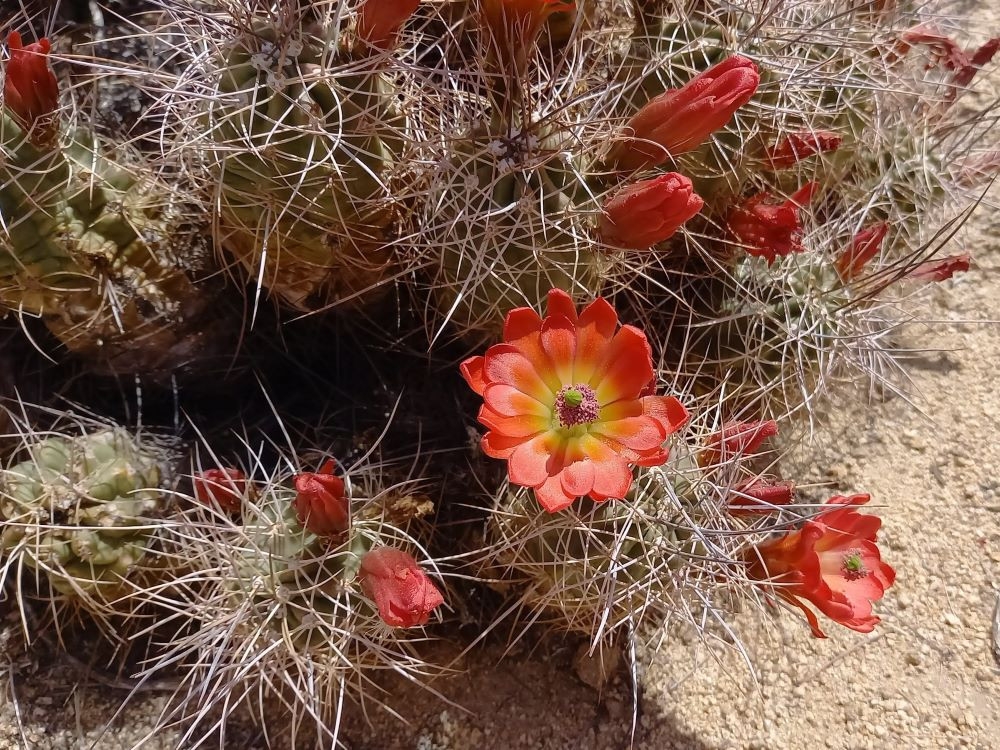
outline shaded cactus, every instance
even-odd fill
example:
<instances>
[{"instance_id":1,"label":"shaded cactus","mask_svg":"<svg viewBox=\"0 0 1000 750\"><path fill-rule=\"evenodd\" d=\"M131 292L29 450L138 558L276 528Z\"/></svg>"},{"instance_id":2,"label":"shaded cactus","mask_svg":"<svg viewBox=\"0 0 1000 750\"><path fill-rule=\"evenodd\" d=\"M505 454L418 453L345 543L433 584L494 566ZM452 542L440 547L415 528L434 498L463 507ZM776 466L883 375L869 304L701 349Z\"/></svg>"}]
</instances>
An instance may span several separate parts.
<instances>
[{"instance_id":1,"label":"shaded cactus","mask_svg":"<svg viewBox=\"0 0 1000 750\"><path fill-rule=\"evenodd\" d=\"M55 592L84 601L93 600L102 603L128 590L127 580L136 569L146 564L156 541L157 527L169 508L169 497L162 489L168 467L164 450L143 443L121 428L111 428L74 437L58 436L30 440L26 450L29 458L4 469L0 477L0 514L4 523L0 539L4 556L14 556L46 578Z\"/></svg>"}]
</instances>

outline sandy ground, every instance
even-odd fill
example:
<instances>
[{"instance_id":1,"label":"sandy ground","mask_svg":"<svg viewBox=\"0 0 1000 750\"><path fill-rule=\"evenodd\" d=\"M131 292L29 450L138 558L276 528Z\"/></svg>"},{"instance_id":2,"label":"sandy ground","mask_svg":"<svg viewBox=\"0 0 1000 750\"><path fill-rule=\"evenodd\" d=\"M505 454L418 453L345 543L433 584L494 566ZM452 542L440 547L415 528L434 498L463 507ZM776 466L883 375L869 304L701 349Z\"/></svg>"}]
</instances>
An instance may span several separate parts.
<instances>
[{"instance_id":1,"label":"sandy ground","mask_svg":"<svg viewBox=\"0 0 1000 750\"><path fill-rule=\"evenodd\" d=\"M831 490L870 492L884 520L884 554L898 571L898 582L878 608L884 624L869 637L830 625L828 641L814 640L802 622L789 615L764 630L749 616L737 623L755 665L752 673L735 653L711 654L683 636L666 643L645 664L634 747L652 750L770 750L808 747L854 750L865 748L1000 748L1000 669L992 650L991 626L1000 588L1000 446L994 438L1000 419L1000 399L994 386L1000 354L1000 331L984 322L1000 320L1000 280L995 273L1000 257L1000 216L991 202L959 238L976 257L976 269L934 290L934 314L943 320L964 321L914 333L913 340L941 351L916 357L910 365L919 411L898 400L869 408L860 405L832 410L820 439L796 460L800 481L827 483ZM464 672L435 686L465 708L449 707L414 689L394 689L394 703L403 707L406 724L373 710L369 724L356 711L346 729L349 745L357 750L618 749L631 745L632 693L621 679L600 695L579 682L571 668L572 645L548 642L527 653L527 646L503 659L497 645L463 661ZM0 750L130 749L145 735L163 700L156 694L141 695L105 730L125 694L98 683L81 683L59 664L37 671L14 641L0 643L17 670L0 670ZM235 726L226 748L260 748L254 729ZM175 747L176 735L168 731L144 746L157 750Z\"/></svg>"}]
</instances>

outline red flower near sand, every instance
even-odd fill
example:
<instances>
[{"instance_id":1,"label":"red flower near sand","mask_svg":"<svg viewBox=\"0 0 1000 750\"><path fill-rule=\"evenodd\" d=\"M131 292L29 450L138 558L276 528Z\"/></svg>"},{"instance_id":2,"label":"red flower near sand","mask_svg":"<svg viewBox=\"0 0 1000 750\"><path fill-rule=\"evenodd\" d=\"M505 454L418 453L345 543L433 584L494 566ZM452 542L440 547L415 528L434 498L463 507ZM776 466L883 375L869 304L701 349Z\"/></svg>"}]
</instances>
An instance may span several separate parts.
<instances>
[{"instance_id":1,"label":"red flower near sand","mask_svg":"<svg viewBox=\"0 0 1000 750\"><path fill-rule=\"evenodd\" d=\"M834 151L840 147L843 139L841 135L828 131L820 131L793 133L788 135L775 146L768 150L766 156L772 169L782 169L793 165L799 161L819 153L826 153Z\"/></svg>"},{"instance_id":2,"label":"red flower near sand","mask_svg":"<svg viewBox=\"0 0 1000 750\"><path fill-rule=\"evenodd\" d=\"M367 552L362 559L359 574L360 583L366 595L375 601L381 619L389 626L407 628L426 624L432 611L444 602L441 593L411 555L401 550L387 547L380 547Z\"/></svg>"},{"instance_id":3,"label":"red flower near sand","mask_svg":"<svg viewBox=\"0 0 1000 750\"><path fill-rule=\"evenodd\" d=\"M860 274L867 262L881 250L882 243L888 230L888 224L880 222L857 233L853 239L851 248L844 252L838 259L836 263L837 271L844 281L848 281Z\"/></svg>"},{"instance_id":4,"label":"red flower near sand","mask_svg":"<svg viewBox=\"0 0 1000 750\"><path fill-rule=\"evenodd\" d=\"M660 466L668 456L664 440L687 421L687 412L676 398L647 395L655 380L649 343L641 331L631 326L618 327L618 316L608 302L600 297L578 314L569 295L554 289L548 295L548 315L543 319L529 307L512 310L505 321L504 342L490 347L485 356L472 357L461 364L461 372L473 390L485 399L478 418L489 430L482 439L482 448L488 456L507 460L510 482L533 488L540 503L550 513L566 508L578 497L588 495L596 500L624 497L632 482L631 466Z\"/></svg>"},{"instance_id":5,"label":"red flower near sand","mask_svg":"<svg viewBox=\"0 0 1000 750\"><path fill-rule=\"evenodd\" d=\"M360 8L357 31L359 38L379 49L388 49L394 45L399 29L416 10L420 0L366 0Z\"/></svg>"},{"instance_id":6,"label":"red flower near sand","mask_svg":"<svg viewBox=\"0 0 1000 750\"><path fill-rule=\"evenodd\" d=\"M693 185L687 177L677 173L668 173L651 180L640 181L626 186L605 202L601 225L601 237L610 244L627 249L646 249L671 237L681 225L698 213L704 205L703 201L693 190Z\"/></svg>"},{"instance_id":7,"label":"red flower near sand","mask_svg":"<svg viewBox=\"0 0 1000 750\"><path fill-rule=\"evenodd\" d=\"M956 273L968 272L972 258L967 254L958 255L926 261L919 264L906 274L906 278L935 282L949 279Z\"/></svg>"},{"instance_id":8,"label":"red flower near sand","mask_svg":"<svg viewBox=\"0 0 1000 750\"><path fill-rule=\"evenodd\" d=\"M857 512L853 507L868 503L869 495L834 496L826 502L829 508L805 524L802 528L755 547L747 554L748 574L752 579L773 585L777 594L804 612L815 637L825 637L815 614L804 602L809 602L830 619L859 632L871 632L881 620L873 614L872 606L894 582L895 570L881 560L876 538L881 522L878 517Z\"/></svg>"},{"instance_id":9,"label":"red flower near sand","mask_svg":"<svg viewBox=\"0 0 1000 750\"><path fill-rule=\"evenodd\" d=\"M637 112L628 123L629 138L615 148L609 159L618 169L631 172L645 167L652 166L697 147L713 133L727 124L735 112L752 98L759 84L760 78L756 64L743 56L732 56L697 75L681 88L668 91L652 99Z\"/></svg>"},{"instance_id":10,"label":"red flower near sand","mask_svg":"<svg viewBox=\"0 0 1000 750\"><path fill-rule=\"evenodd\" d=\"M341 478L333 475L334 463L331 459L325 463L316 474L307 472L296 475L294 485L297 493L293 503L299 523L310 532L319 536L334 536L347 531L350 526L349 502L345 494L345 485Z\"/></svg>"},{"instance_id":11,"label":"red flower near sand","mask_svg":"<svg viewBox=\"0 0 1000 750\"><path fill-rule=\"evenodd\" d=\"M931 50L931 61L927 68L940 65L953 73L952 82L956 88L949 97L954 98L958 88L967 87L981 68L992 60L1000 48L1000 37L992 38L971 53L961 49L954 40L925 25L919 25L902 33L902 43L897 50L900 55L908 51L912 44L926 45Z\"/></svg>"},{"instance_id":12,"label":"red flower near sand","mask_svg":"<svg viewBox=\"0 0 1000 750\"><path fill-rule=\"evenodd\" d=\"M737 457L748 456L757 452L765 440L778 434L778 425L773 419L763 421L730 421L723 424L721 430L711 435L706 442L706 449L699 456L699 465L706 466L723 463Z\"/></svg>"},{"instance_id":13,"label":"red flower near sand","mask_svg":"<svg viewBox=\"0 0 1000 750\"><path fill-rule=\"evenodd\" d=\"M770 193L763 192L749 198L731 212L728 221L729 228L745 247L747 253L760 257L765 257L770 265L777 257L805 251L801 242L802 228L799 211L812 200L818 189L818 183L810 182L803 186L787 200L781 203L769 203Z\"/></svg>"},{"instance_id":14,"label":"red flower near sand","mask_svg":"<svg viewBox=\"0 0 1000 750\"><path fill-rule=\"evenodd\" d=\"M241 508L243 499L247 490L247 477L241 470L233 468L215 468L206 470L195 475L193 479L194 493L196 500L206 505L216 505L226 512L238 512Z\"/></svg>"},{"instance_id":15,"label":"red flower near sand","mask_svg":"<svg viewBox=\"0 0 1000 750\"><path fill-rule=\"evenodd\" d=\"M728 504L728 511L734 515L749 515L772 512L776 510L775 506L781 506L789 504L792 500L795 488L793 483L788 481L776 482L769 478L762 477L747 481L733 488Z\"/></svg>"},{"instance_id":16,"label":"red flower near sand","mask_svg":"<svg viewBox=\"0 0 1000 750\"><path fill-rule=\"evenodd\" d=\"M10 56L7 66L4 87L4 104L23 127L31 132L30 139L35 145L42 146L51 142L59 130L55 114L58 109L58 83L48 64L48 57L51 47L49 40L45 38L23 47L21 35L17 32L11 32L8 37Z\"/></svg>"}]
</instances>

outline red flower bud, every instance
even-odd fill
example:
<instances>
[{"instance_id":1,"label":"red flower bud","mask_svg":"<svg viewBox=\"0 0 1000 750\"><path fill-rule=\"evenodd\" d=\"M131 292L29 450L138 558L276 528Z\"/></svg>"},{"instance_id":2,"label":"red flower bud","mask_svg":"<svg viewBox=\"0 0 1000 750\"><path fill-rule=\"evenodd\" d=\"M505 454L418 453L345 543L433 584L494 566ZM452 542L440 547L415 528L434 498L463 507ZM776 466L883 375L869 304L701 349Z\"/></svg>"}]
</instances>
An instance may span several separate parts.
<instances>
[{"instance_id":1,"label":"red flower bud","mask_svg":"<svg viewBox=\"0 0 1000 750\"><path fill-rule=\"evenodd\" d=\"M794 482L775 482L768 478L760 478L747 481L733 489L733 494L728 501L728 510L734 515L746 515L765 512L773 512L776 506L786 505L791 502L794 491Z\"/></svg>"},{"instance_id":2,"label":"red flower bud","mask_svg":"<svg viewBox=\"0 0 1000 750\"><path fill-rule=\"evenodd\" d=\"M958 255L926 261L919 264L907 274L907 278L935 282L949 279L956 273L968 272L970 266L971 258L969 254Z\"/></svg>"},{"instance_id":3,"label":"red flower bud","mask_svg":"<svg viewBox=\"0 0 1000 750\"><path fill-rule=\"evenodd\" d=\"M367 596L375 601L381 619L390 626L406 628L426 624L432 611L444 602L443 597L427 575L419 566L411 555L401 550L387 547L380 547L367 552L362 559L359 576L362 587Z\"/></svg>"},{"instance_id":4,"label":"red flower bud","mask_svg":"<svg viewBox=\"0 0 1000 750\"><path fill-rule=\"evenodd\" d=\"M297 493L293 503L299 523L310 532L318 536L335 536L348 530L350 525L349 502L345 494L345 486L342 479L333 475L334 461L326 462L317 473L301 473L294 478L294 485Z\"/></svg>"},{"instance_id":5,"label":"red flower bud","mask_svg":"<svg viewBox=\"0 0 1000 750\"><path fill-rule=\"evenodd\" d=\"M21 125L30 132L30 141L36 145L43 146L51 143L58 131L58 123L55 114L58 109L58 83L48 64L48 57L51 47L47 37L24 48L19 32L9 33L8 42L10 53L4 85L4 104Z\"/></svg>"},{"instance_id":6,"label":"red flower bud","mask_svg":"<svg viewBox=\"0 0 1000 750\"><path fill-rule=\"evenodd\" d=\"M810 182L803 186L787 200L779 204L765 202L771 195L765 191L746 200L731 212L728 221L730 230L743 244L748 254L767 258L769 265L776 257L802 252L800 209L809 202L818 190L818 183Z\"/></svg>"},{"instance_id":7,"label":"red flower bud","mask_svg":"<svg viewBox=\"0 0 1000 750\"><path fill-rule=\"evenodd\" d=\"M801 160L816 154L831 152L839 148L843 139L841 135L828 131L792 133L788 135L775 146L768 150L766 155L771 167L776 170L789 167Z\"/></svg>"},{"instance_id":8,"label":"red flower bud","mask_svg":"<svg viewBox=\"0 0 1000 750\"><path fill-rule=\"evenodd\" d=\"M662 163L669 157L676 156L699 146L715 131L725 126L737 110L751 99L759 84L760 77L756 64L743 56L733 56L697 75L680 89L668 91L650 100L627 124L629 138L615 148L609 159L621 170L632 171Z\"/></svg>"},{"instance_id":9,"label":"red flower bud","mask_svg":"<svg viewBox=\"0 0 1000 750\"><path fill-rule=\"evenodd\" d=\"M650 180L640 181L626 186L605 202L601 225L601 237L610 244L631 249L645 249L672 236L682 224L699 212L705 203L694 191L690 179L678 173L669 173Z\"/></svg>"},{"instance_id":10,"label":"red flower bud","mask_svg":"<svg viewBox=\"0 0 1000 750\"><path fill-rule=\"evenodd\" d=\"M777 424L773 419L764 421L732 421L725 423L720 431L710 436L707 441L707 449L699 456L699 463L704 466L720 463L739 455L749 455L755 453L766 439L779 433Z\"/></svg>"},{"instance_id":11,"label":"red flower bud","mask_svg":"<svg viewBox=\"0 0 1000 750\"><path fill-rule=\"evenodd\" d=\"M851 248L845 251L838 259L836 263L837 270L844 281L848 281L860 274L869 260L879 253L889 226L884 222L880 222L857 233L853 239Z\"/></svg>"},{"instance_id":12,"label":"red flower bud","mask_svg":"<svg viewBox=\"0 0 1000 750\"><path fill-rule=\"evenodd\" d=\"M214 504L227 512L237 512L241 509L242 501L247 489L247 482L245 474L240 469L230 468L216 468L197 473L193 479L195 499L206 505Z\"/></svg>"},{"instance_id":13,"label":"red flower bud","mask_svg":"<svg viewBox=\"0 0 1000 750\"><path fill-rule=\"evenodd\" d=\"M879 517L857 512L853 507L868 503L869 495L855 495L850 497L836 496L826 501L828 509L806 523L802 529L790 532L751 549L746 556L748 577L773 587L774 593L804 611L815 637L825 637L814 612L805 605L806 600L832 620L859 632L871 632L880 620L873 612L873 605L895 581L895 570L881 560L876 538L881 523Z\"/></svg>"},{"instance_id":14,"label":"red flower bud","mask_svg":"<svg viewBox=\"0 0 1000 750\"><path fill-rule=\"evenodd\" d=\"M940 33L928 26L919 25L903 33L899 53L903 54L908 51L911 45L918 44L928 46L932 55L927 69L940 65L953 73L951 82L955 87L949 98L953 99L958 89L969 85L981 67L989 63L1000 49L1000 38L992 38L975 50L971 55L959 47L955 40Z\"/></svg>"},{"instance_id":15,"label":"red flower bud","mask_svg":"<svg viewBox=\"0 0 1000 750\"><path fill-rule=\"evenodd\" d=\"M420 0L366 0L360 8L357 29L358 37L374 47L385 50L394 46L400 28L416 10Z\"/></svg>"},{"instance_id":16,"label":"red flower bud","mask_svg":"<svg viewBox=\"0 0 1000 750\"><path fill-rule=\"evenodd\" d=\"M576 4L572 1L552 0L480 0L480 24L489 37L490 53L495 54L503 63L513 66L516 73L521 74L526 64L529 52L543 25L553 13L573 10Z\"/></svg>"}]
</instances>

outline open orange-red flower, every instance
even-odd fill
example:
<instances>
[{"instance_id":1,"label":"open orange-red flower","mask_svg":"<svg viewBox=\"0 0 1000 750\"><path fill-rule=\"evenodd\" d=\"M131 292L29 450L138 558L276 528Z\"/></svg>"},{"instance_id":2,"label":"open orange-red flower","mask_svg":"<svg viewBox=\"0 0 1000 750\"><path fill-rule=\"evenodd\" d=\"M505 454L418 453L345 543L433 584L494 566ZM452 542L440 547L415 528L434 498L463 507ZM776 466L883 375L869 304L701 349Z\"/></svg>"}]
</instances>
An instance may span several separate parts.
<instances>
[{"instance_id":1,"label":"open orange-red flower","mask_svg":"<svg viewBox=\"0 0 1000 750\"><path fill-rule=\"evenodd\" d=\"M371 550L362 557L359 573L359 580L367 596L374 600L381 618L388 626L406 628L427 624L432 611L444 602L443 596L413 557L405 551L389 547L379 547Z\"/></svg>"},{"instance_id":2,"label":"open orange-red flower","mask_svg":"<svg viewBox=\"0 0 1000 750\"><path fill-rule=\"evenodd\" d=\"M834 496L826 502L829 508L806 523L802 528L751 549L747 555L748 574L752 579L772 585L777 594L804 612L815 637L825 637L815 614L804 602L809 602L830 619L859 632L871 632L881 620L873 614L872 603L881 599L895 579L895 570L881 560L876 538L882 521L876 516L857 512L854 508L868 502L869 495Z\"/></svg>"},{"instance_id":3,"label":"open orange-red flower","mask_svg":"<svg viewBox=\"0 0 1000 750\"><path fill-rule=\"evenodd\" d=\"M518 308L507 314L503 343L490 347L484 356L472 357L462 363L461 372L471 387L485 399L478 418L489 430L481 441L486 455L507 460L510 482L534 489L540 504L551 513L566 508L578 497L588 495L597 500L624 497L632 482L632 465L651 466L662 464L668 455L664 440L687 421L687 412L676 398L646 395L655 381L650 346L643 332L631 326L620 327L616 312L607 301L600 297L578 314L569 294L555 289L548 294L548 315L543 319L532 308Z\"/></svg>"},{"instance_id":4,"label":"open orange-red flower","mask_svg":"<svg viewBox=\"0 0 1000 750\"><path fill-rule=\"evenodd\" d=\"M731 211L728 221L730 230L740 240L748 254L766 258L770 265L779 256L803 252L800 210L809 203L818 190L819 184L811 181L798 190L786 201L779 203L769 202L770 194L766 192L759 193L749 198Z\"/></svg>"},{"instance_id":5,"label":"open orange-red flower","mask_svg":"<svg viewBox=\"0 0 1000 750\"><path fill-rule=\"evenodd\" d=\"M385 50L394 45L400 28L417 9L420 0L365 0L360 9L357 29L358 37L374 47Z\"/></svg>"},{"instance_id":6,"label":"open orange-red flower","mask_svg":"<svg viewBox=\"0 0 1000 750\"><path fill-rule=\"evenodd\" d=\"M615 148L608 160L619 169L628 172L655 165L699 146L714 132L725 126L737 110L751 99L759 85L760 77L756 65L746 57L734 55L698 74L680 89L671 90L653 98L629 120L627 127L629 137Z\"/></svg>"},{"instance_id":7,"label":"open orange-red flower","mask_svg":"<svg viewBox=\"0 0 1000 750\"><path fill-rule=\"evenodd\" d=\"M45 38L24 47L20 33L10 32L7 40L10 52L4 83L4 105L25 129L30 131L32 144L42 146L52 141L58 130L55 114L58 109L58 83L48 64L48 57L51 47L49 40Z\"/></svg>"},{"instance_id":8,"label":"open orange-red flower","mask_svg":"<svg viewBox=\"0 0 1000 750\"><path fill-rule=\"evenodd\" d=\"M295 476L294 485L297 493L293 503L299 523L310 532L319 536L332 536L345 532L350 526L349 500L346 496L344 481L333 474L335 463L329 459L316 473L304 472Z\"/></svg>"}]
</instances>

